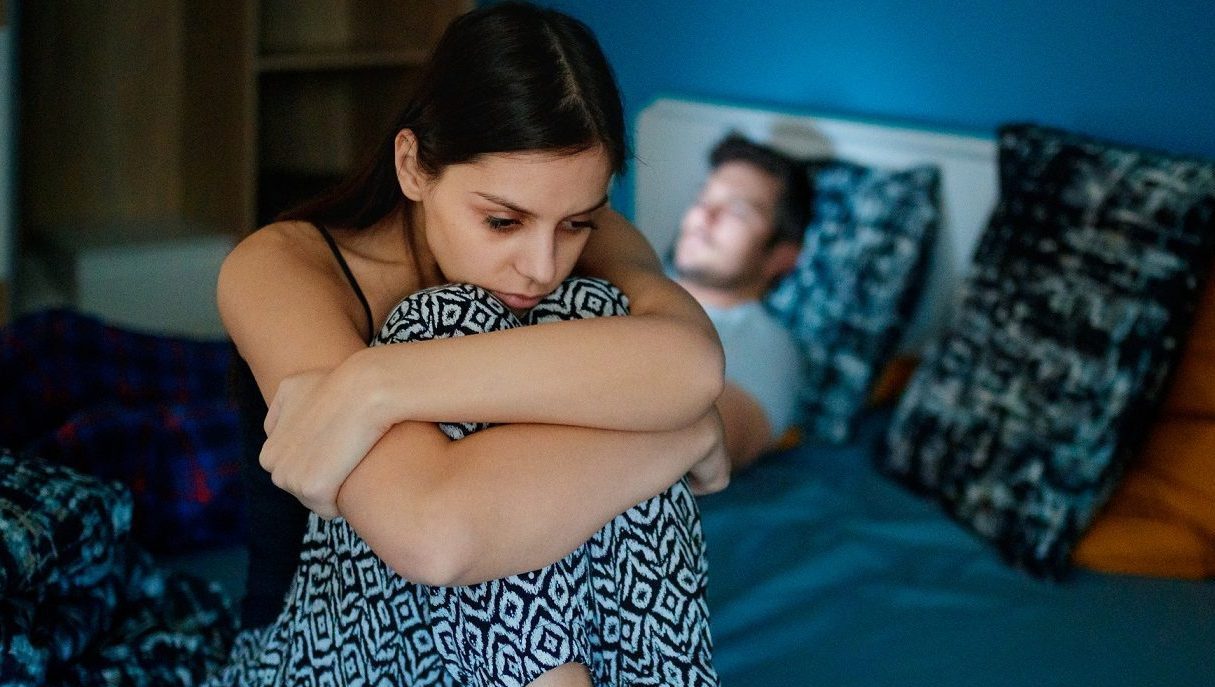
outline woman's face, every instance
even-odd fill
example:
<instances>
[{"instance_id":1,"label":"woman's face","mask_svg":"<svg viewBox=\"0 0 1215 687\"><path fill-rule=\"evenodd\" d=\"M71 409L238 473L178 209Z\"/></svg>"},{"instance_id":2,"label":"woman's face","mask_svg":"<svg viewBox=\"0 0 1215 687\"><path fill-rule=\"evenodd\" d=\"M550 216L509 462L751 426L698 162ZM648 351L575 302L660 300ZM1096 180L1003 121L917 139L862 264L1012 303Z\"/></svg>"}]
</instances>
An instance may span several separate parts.
<instances>
[{"instance_id":1,"label":"woman's face","mask_svg":"<svg viewBox=\"0 0 1215 687\"><path fill-rule=\"evenodd\" d=\"M607 155L599 147L573 154L538 152L489 154L469 163L449 166L436 177L422 176L418 187L414 217L435 262L448 281L474 284L491 291L517 314L532 308L541 298L556 288L572 271L595 225L597 215L606 205L611 170Z\"/></svg>"}]
</instances>

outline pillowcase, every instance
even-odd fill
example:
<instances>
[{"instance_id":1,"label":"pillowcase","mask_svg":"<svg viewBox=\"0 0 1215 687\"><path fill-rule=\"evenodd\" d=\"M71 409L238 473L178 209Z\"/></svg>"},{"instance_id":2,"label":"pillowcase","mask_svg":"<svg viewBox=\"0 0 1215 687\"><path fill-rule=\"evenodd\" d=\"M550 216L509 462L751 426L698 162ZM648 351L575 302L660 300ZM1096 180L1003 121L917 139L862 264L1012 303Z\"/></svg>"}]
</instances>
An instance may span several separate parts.
<instances>
[{"instance_id":1,"label":"pillowcase","mask_svg":"<svg viewBox=\"0 0 1215 687\"><path fill-rule=\"evenodd\" d=\"M1080 566L1112 573L1197 579L1215 577L1215 391L1211 390L1211 380L1215 379L1215 278L1209 277L1195 320L1163 405L1160 418L1153 424L1145 445L1110 500L1078 544L1072 560Z\"/></svg>"},{"instance_id":2,"label":"pillowcase","mask_svg":"<svg viewBox=\"0 0 1215 687\"><path fill-rule=\"evenodd\" d=\"M132 502L129 494L120 484L81 474L69 468L30 456L18 455L6 448L0 448L0 526L0 597L7 599L31 599L39 603L48 589L60 590L87 587L98 582L96 571L120 564L122 552L112 543L127 538L132 516Z\"/></svg>"},{"instance_id":3,"label":"pillowcase","mask_svg":"<svg viewBox=\"0 0 1215 687\"><path fill-rule=\"evenodd\" d=\"M1138 150L1034 125L1010 125L999 130L1000 202L979 244L955 322L927 354L897 408L880 467L909 486L936 495L953 516L996 545L1008 561L1038 575L1060 577L1068 570L1074 544L1108 497L1155 409L1192 313L1198 286L1209 264L1215 237L1215 163Z\"/></svg>"},{"instance_id":4,"label":"pillowcase","mask_svg":"<svg viewBox=\"0 0 1215 687\"><path fill-rule=\"evenodd\" d=\"M807 165L815 195L815 208L796 266L766 295L766 306L794 333L805 358L806 379L802 380L800 398L804 429L809 437L837 443L850 437L856 415L864 408L871 384L905 329L922 288L928 260L940 224L939 196L940 172L935 166L921 166L899 171L879 170L844 161L812 161Z\"/></svg>"}]
</instances>

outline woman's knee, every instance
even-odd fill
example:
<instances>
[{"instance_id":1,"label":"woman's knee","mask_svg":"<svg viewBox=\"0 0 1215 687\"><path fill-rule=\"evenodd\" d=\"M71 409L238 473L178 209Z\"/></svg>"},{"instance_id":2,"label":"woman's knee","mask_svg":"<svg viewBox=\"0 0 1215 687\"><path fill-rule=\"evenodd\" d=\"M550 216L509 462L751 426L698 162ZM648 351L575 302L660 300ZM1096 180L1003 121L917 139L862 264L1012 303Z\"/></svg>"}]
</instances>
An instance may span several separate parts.
<instances>
[{"instance_id":1,"label":"woman's knee","mask_svg":"<svg viewBox=\"0 0 1215 687\"><path fill-rule=\"evenodd\" d=\"M381 344L449 338L500 330L520 326L519 320L495 297L483 288L468 284L448 284L422 290L408 296L395 306L387 317L384 325L376 335L374 343Z\"/></svg>"},{"instance_id":2,"label":"woman's knee","mask_svg":"<svg viewBox=\"0 0 1215 687\"><path fill-rule=\"evenodd\" d=\"M546 322L585 319L595 317L620 316L629 314L629 304L627 296L608 281L596 278L576 276L567 279L528 313L526 320L527 324L536 324Z\"/></svg>"}]
</instances>

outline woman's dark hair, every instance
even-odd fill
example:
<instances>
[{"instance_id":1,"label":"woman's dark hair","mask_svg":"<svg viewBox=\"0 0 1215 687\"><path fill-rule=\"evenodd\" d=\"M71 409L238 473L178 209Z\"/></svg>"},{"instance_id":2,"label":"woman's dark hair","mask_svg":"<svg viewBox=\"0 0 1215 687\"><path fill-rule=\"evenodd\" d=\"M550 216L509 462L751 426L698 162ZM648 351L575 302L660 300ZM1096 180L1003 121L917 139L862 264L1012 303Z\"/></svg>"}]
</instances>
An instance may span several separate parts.
<instances>
[{"instance_id":1,"label":"woman's dark hair","mask_svg":"<svg viewBox=\"0 0 1215 687\"><path fill-rule=\"evenodd\" d=\"M394 155L394 138L401 129L412 129L418 141L417 159L422 169L434 176L450 165L471 162L484 154L529 151L572 154L602 145L616 174L623 171L627 160L622 105L614 75L592 31L584 23L557 11L517 2L503 2L474 10L455 19L440 39L422 73L410 101L392 125L369 162L331 191L278 217L352 228L366 228L390 213L404 200L397 180Z\"/></svg>"},{"instance_id":2,"label":"woman's dark hair","mask_svg":"<svg viewBox=\"0 0 1215 687\"><path fill-rule=\"evenodd\" d=\"M710 166L714 169L728 162L745 162L769 174L780 183L781 191L776 203L772 244L785 241L801 244L812 212L813 194L805 165L793 158L771 147L754 142L738 133L731 133L719 142L710 153Z\"/></svg>"}]
</instances>

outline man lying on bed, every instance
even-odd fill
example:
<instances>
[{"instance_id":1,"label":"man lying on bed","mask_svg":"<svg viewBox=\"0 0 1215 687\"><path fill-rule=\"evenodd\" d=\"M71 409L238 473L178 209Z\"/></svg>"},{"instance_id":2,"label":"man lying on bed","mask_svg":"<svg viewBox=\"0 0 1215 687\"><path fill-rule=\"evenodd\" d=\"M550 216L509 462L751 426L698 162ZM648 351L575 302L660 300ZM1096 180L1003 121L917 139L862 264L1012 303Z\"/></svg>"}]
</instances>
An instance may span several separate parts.
<instances>
[{"instance_id":1,"label":"man lying on bed","mask_svg":"<svg viewBox=\"0 0 1215 687\"><path fill-rule=\"evenodd\" d=\"M802 360L791 334L765 310L760 300L774 281L794 267L811 209L811 191L803 165L773 149L731 133L710 152L711 171L696 201L684 212L672 259L673 278L701 303L717 329L726 353L726 387L717 403L723 421L726 446L734 472L751 464L794 424Z\"/></svg>"}]
</instances>

